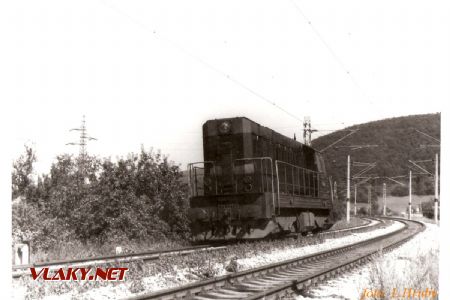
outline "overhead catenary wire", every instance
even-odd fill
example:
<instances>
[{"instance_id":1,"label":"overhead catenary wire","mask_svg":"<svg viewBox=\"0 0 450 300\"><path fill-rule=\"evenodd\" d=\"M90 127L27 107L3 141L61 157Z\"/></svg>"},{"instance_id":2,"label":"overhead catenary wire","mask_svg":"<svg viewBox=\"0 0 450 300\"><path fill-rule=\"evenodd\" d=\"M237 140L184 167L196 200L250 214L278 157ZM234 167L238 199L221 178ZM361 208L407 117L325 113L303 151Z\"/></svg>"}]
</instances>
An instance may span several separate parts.
<instances>
[{"instance_id":1,"label":"overhead catenary wire","mask_svg":"<svg viewBox=\"0 0 450 300\"><path fill-rule=\"evenodd\" d=\"M419 129L415 129L415 131L435 141L439 143L440 143L440 140L439 139L432 136L431 135L418 130Z\"/></svg>"},{"instance_id":2,"label":"overhead catenary wire","mask_svg":"<svg viewBox=\"0 0 450 300\"><path fill-rule=\"evenodd\" d=\"M130 21L140 27L144 30L151 33L153 37L162 41L173 47L187 56L201 64L205 67L213 71L253 95L258 99L263 101L296 120L301 122L305 121L303 119L279 105L274 101L265 96L228 73L218 68L187 49L178 43L162 35L155 29L150 28L145 24L106 0L99 0L100 3L117 13L125 17ZM365 95L366 95L364 91L354 77L346 67L343 62L315 27L305 14L295 2L291 0L298 11L311 27L314 32L350 78L358 89ZM346 129L337 129L335 130L316 130L319 131L326 132L339 131L343 131ZM346 130L350 132L349 136L357 130ZM324 151L325 149L320 150Z\"/></svg>"},{"instance_id":3,"label":"overhead catenary wire","mask_svg":"<svg viewBox=\"0 0 450 300\"><path fill-rule=\"evenodd\" d=\"M210 63L191 52L186 49L182 46L169 38L165 37L155 30L150 28L146 25L140 21L133 17L127 13L121 10L116 6L107 1L103 0L99 0L103 5L109 8L119 14L126 17L128 19L133 23L137 25L146 31L152 33L152 36L168 44L201 64L207 68L224 77L231 82L237 85L248 92L267 103L290 116L298 121L303 122L301 118L290 112L279 105L274 101L266 97L252 88L242 82L231 75L220 69L214 66Z\"/></svg>"},{"instance_id":4,"label":"overhead catenary wire","mask_svg":"<svg viewBox=\"0 0 450 300\"><path fill-rule=\"evenodd\" d=\"M350 71L344 63L343 61L332 48L328 42L327 42L323 36L317 29L312 22L306 15L302 9L300 7L295 1L296 0L291 0L292 3L296 10L308 24L314 33L336 61L353 83L360 91L365 97L368 97L367 93L364 90Z\"/></svg>"}]
</instances>

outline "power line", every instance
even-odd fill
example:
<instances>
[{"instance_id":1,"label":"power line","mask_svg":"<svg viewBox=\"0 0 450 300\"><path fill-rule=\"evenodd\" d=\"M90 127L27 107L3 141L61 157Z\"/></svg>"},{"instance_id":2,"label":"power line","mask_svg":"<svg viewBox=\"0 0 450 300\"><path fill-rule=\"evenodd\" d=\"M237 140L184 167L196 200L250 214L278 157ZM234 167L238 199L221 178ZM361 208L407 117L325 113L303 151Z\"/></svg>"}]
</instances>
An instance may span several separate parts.
<instances>
[{"instance_id":1,"label":"power line","mask_svg":"<svg viewBox=\"0 0 450 300\"><path fill-rule=\"evenodd\" d=\"M331 147L341 141L358 131L360 129L354 129L356 130L351 130L351 132L339 139L331 144L320 150L320 152L323 152Z\"/></svg>"},{"instance_id":2,"label":"power line","mask_svg":"<svg viewBox=\"0 0 450 300\"><path fill-rule=\"evenodd\" d=\"M424 160L416 161L408 160L408 162L409 162L418 169L423 172L420 174L427 174L433 176L435 176L434 175L423 167L418 164L420 163L433 162L433 160Z\"/></svg>"},{"instance_id":3,"label":"power line","mask_svg":"<svg viewBox=\"0 0 450 300\"><path fill-rule=\"evenodd\" d=\"M343 148L349 148L350 151L355 150L357 150L365 148L371 148L380 146L378 145L373 145L367 144L369 145L355 145L341 146L337 146L333 147L336 149Z\"/></svg>"},{"instance_id":4,"label":"power line","mask_svg":"<svg viewBox=\"0 0 450 300\"><path fill-rule=\"evenodd\" d=\"M319 31L317 30L311 21L306 15L300 7L295 1L296 0L291 0L291 1L296 9L303 18L308 24L314 33L319 39L321 42L330 53L333 58L335 59L346 74L351 80L356 87L360 90L363 95L367 97L367 95L360 85L341 59L326 41Z\"/></svg>"},{"instance_id":5,"label":"power line","mask_svg":"<svg viewBox=\"0 0 450 300\"><path fill-rule=\"evenodd\" d=\"M419 129L415 129L415 131L435 141L439 143L440 143L440 140L428 134L418 130Z\"/></svg>"},{"instance_id":6,"label":"power line","mask_svg":"<svg viewBox=\"0 0 450 300\"><path fill-rule=\"evenodd\" d=\"M358 167L364 167L364 168L355 174L354 173L353 178L364 178L360 176L364 175L363 174L371 170L376 167L376 163L359 163L355 162L354 161L353 166Z\"/></svg>"},{"instance_id":7,"label":"power line","mask_svg":"<svg viewBox=\"0 0 450 300\"><path fill-rule=\"evenodd\" d=\"M261 100L271 105L295 119L301 122L304 120L293 114L277 104L277 103L264 96L224 71L214 66L208 62L198 56L187 50L179 44L171 40L166 37L164 37L155 30L150 29L149 27L133 17L110 3L106 3L106 1L99 0L103 5L111 9L117 13L122 15L129 19L131 22L139 26L146 31L152 33L153 37L162 41L177 49L181 52L190 57L211 70L219 74L240 87L245 90L252 94Z\"/></svg>"}]
</instances>

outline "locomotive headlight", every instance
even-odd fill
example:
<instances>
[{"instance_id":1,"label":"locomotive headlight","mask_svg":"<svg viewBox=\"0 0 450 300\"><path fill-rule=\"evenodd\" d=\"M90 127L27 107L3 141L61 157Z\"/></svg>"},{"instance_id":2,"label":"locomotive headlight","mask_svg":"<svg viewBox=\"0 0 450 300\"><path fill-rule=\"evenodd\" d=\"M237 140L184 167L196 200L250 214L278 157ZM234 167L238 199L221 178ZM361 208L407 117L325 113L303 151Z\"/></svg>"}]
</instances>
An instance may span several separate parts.
<instances>
[{"instance_id":1,"label":"locomotive headlight","mask_svg":"<svg viewBox=\"0 0 450 300\"><path fill-rule=\"evenodd\" d=\"M244 190L245 192L249 192L253 190L253 185L250 183L248 183L244 185Z\"/></svg>"},{"instance_id":2,"label":"locomotive headlight","mask_svg":"<svg viewBox=\"0 0 450 300\"><path fill-rule=\"evenodd\" d=\"M206 177L205 175L204 180L204 187L206 191L211 192L212 190L212 179L210 177Z\"/></svg>"},{"instance_id":3,"label":"locomotive headlight","mask_svg":"<svg viewBox=\"0 0 450 300\"><path fill-rule=\"evenodd\" d=\"M222 122L219 126L219 131L221 134L225 134L230 132L231 128L231 123L229 121L226 121Z\"/></svg>"}]
</instances>

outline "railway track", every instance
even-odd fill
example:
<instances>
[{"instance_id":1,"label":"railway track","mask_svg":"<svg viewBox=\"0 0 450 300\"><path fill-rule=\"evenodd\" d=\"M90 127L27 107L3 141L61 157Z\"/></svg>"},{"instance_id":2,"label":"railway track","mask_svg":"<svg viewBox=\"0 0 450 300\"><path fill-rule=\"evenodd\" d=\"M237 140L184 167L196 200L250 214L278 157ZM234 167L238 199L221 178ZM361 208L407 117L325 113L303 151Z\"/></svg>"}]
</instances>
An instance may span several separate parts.
<instances>
[{"instance_id":1,"label":"railway track","mask_svg":"<svg viewBox=\"0 0 450 300\"><path fill-rule=\"evenodd\" d=\"M218 299L277 299L291 296L299 291L319 282L335 276L349 269L365 263L370 260L381 251L389 251L410 239L425 228L423 223L399 219L393 220L403 223L403 227L385 235L376 237L349 245L269 265L254 269L227 275L174 288L127 298L129 300L158 299L199 299L203 300Z\"/></svg>"},{"instance_id":2,"label":"railway track","mask_svg":"<svg viewBox=\"0 0 450 300\"><path fill-rule=\"evenodd\" d=\"M86 258L62 260L47 262L42 262L26 265L19 265L13 266L13 272L12 277L17 278L26 275L30 275L29 267L39 268L48 267L51 269L57 269L68 266L73 267L83 267L108 263L121 262L131 262L139 260L147 261L156 260L163 256L176 255L185 255L197 251L211 251L226 248L223 246L217 246L204 245L200 246L194 246L163 250L156 250L133 253L105 256L101 256Z\"/></svg>"},{"instance_id":3,"label":"railway track","mask_svg":"<svg viewBox=\"0 0 450 300\"><path fill-rule=\"evenodd\" d=\"M362 225L349 228L340 229L334 230L329 230L321 232L317 235L327 236L325 237L336 235L343 233L352 232L350 233L363 232L368 230L372 230L375 228L385 225L385 221L383 219L369 218L364 218L365 221L366 219L366 223Z\"/></svg>"},{"instance_id":4,"label":"railway track","mask_svg":"<svg viewBox=\"0 0 450 300\"><path fill-rule=\"evenodd\" d=\"M185 255L197 251L212 251L226 248L226 246L218 244L219 245L200 245L173 249L161 250L156 250L127 254L123 254L85 258L61 260L46 262L41 262L25 265L17 265L12 267L12 277L17 278L30 274L29 267L42 268L47 267L51 269L56 270L62 267L83 267L108 263L121 262L131 262L139 260L148 261L156 260L163 256L176 255ZM361 232L374 229L384 223L374 219L364 219L368 222L362 225L350 228L325 231L318 234L327 237L340 235L343 233L351 232L352 233Z\"/></svg>"}]
</instances>

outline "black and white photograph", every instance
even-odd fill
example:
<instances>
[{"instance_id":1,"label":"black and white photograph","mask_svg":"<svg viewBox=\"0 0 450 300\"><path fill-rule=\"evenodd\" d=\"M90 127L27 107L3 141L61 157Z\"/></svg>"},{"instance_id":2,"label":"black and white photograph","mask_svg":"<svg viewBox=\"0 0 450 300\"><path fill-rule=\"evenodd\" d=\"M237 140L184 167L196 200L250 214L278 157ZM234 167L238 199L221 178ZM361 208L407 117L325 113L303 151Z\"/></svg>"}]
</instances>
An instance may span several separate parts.
<instances>
[{"instance_id":1,"label":"black and white photograph","mask_svg":"<svg viewBox=\"0 0 450 300\"><path fill-rule=\"evenodd\" d=\"M367 299L434 300L449 297L447 262L450 248L448 238L448 116L446 105L450 99L450 5L444 1L270 0L213 1L199 0L77 0L18 0L0 4L0 34L1 38L0 81L2 143L1 212L3 250L2 299L129 299L230 299L363 300Z\"/></svg>"}]
</instances>

